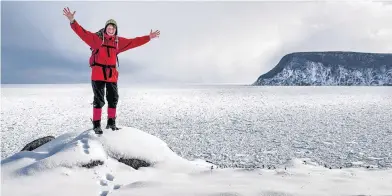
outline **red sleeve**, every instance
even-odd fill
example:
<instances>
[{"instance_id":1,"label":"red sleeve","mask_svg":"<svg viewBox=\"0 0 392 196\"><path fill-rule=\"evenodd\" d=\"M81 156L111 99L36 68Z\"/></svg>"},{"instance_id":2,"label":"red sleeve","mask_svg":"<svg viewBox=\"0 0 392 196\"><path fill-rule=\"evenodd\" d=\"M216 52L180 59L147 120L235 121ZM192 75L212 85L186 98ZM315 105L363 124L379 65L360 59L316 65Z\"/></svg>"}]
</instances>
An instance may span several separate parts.
<instances>
[{"instance_id":1,"label":"red sleeve","mask_svg":"<svg viewBox=\"0 0 392 196\"><path fill-rule=\"evenodd\" d=\"M119 53L126 51L133 48L141 46L149 42L150 41L150 37L151 36L148 35L144 36L128 39L129 38L119 37L119 43L118 41L119 47Z\"/></svg>"},{"instance_id":2,"label":"red sleeve","mask_svg":"<svg viewBox=\"0 0 392 196\"><path fill-rule=\"evenodd\" d=\"M95 49L99 47L102 42L102 41L97 34L96 36L96 34L86 30L81 26L79 24L75 19L71 24L71 27L78 36L88 45L92 48Z\"/></svg>"}]
</instances>

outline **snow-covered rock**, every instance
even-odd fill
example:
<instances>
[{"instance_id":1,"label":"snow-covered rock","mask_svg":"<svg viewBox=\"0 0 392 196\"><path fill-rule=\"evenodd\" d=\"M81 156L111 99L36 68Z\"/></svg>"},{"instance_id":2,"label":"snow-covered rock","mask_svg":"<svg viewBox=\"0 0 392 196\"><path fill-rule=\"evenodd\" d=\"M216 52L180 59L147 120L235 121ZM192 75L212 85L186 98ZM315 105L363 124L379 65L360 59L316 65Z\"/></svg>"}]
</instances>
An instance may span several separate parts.
<instances>
[{"instance_id":1,"label":"snow-covered rock","mask_svg":"<svg viewBox=\"0 0 392 196\"><path fill-rule=\"evenodd\" d=\"M30 152L24 151L17 153L12 156L2 160L2 166L7 166L9 162L26 162L26 165L15 170L18 174L26 174L35 173L44 170L62 167L72 168L73 167L82 167L83 165L90 164L95 161L105 162L109 159L117 160L120 162L134 164L138 162L142 165L152 165L158 167L163 166L167 168L171 168L176 169L181 162L187 166L189 162L175 154L167 145L167 144L158 138L152 135L137 129L126 127L118 131L107 131L102 135L97 135L91 130L86 131L71 139L75 134L65 134L52 141L45 144ZM33 164L29 164L29 160L35 160ZM177 165L174 167L170 166Z\"/></svg>"},{"instance_id":2,"label":"snow-covered rock","mask_svg":"<svg viewBox=\"0 0 392 196\"><path fill-rule=\"evenodd\" d=\"M44 136L46 137L39 138L25 145L23 149L20 151L30 151L34 150L39 147L52 140L56 138L53 136Z\"/></svg>"}]
</instances>

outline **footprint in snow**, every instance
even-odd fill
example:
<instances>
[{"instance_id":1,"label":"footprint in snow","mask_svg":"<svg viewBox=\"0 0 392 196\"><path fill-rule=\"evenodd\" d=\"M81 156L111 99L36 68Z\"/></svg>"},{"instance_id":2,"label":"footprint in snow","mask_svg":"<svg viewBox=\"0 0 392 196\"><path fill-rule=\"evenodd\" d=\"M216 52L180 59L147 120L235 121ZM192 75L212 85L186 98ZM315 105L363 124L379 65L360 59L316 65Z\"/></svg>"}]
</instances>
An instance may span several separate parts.
<instances>
[{"instance_id":1,"label":"footprint in snow","mask_svg":"<svg viewBox=\"0 0 392 196\"><path fill-rule=\"evenodd\" d=\"M90 146L89 147L88 140L85 138L84 137L81 141L83 144L83 148L85 153L88 154L89 154L89 150Z\"/></svg>"},{"instance_id":2,"label":"footprint in snow","mask_svg":"<svg viewBox=\"0 0 392 196\"><path fill-rule=\"evenodd\" d=\"M107 196L109 192L110 191L102 191L100 194L100 196Z\"/></svg>"},{"instance_id":3,"label":"footprint in snow","mask_svg":"<svg viewBox=\"0 0 392 196\"><path fill-rule=\"evenodd\" d=\"M106 180L100 180L100 185L103 186L107 186L108 184Z\"/></svg>"},{"instance_id":4,"label":"footprint in snow","mask_svg":"<svg viewBox=\"0 0 392 196\"><path fill-rule=\"evenodd\" d=\"M107 175L106 173L106 179L110 181L113 181L114 180L114 176L113 175L108 173Z\"/></svg>"},{"instance_id":5,"label":"footprint in snow","mask_svg":"<svg viewBox=\"0 0 392 196\"><path fill-rule=\"evenodd\" d=\"M105 179L101 179L99 182L100 186L101 184L102 189L106 189L107 190L103 190L100 192L100 196L105 196L109 194L110 190L116 190L120 188L122 186L118 184L112 185L114 178L115 178L113 174L108 173L105 175ZM103 187L108 187L106 188ZM109 188L109 190L107 189L108 188Z\"/></svg>"},{"instance_id":6,"label":"footprint in snow","mask_svg":"<svg viewBox=\"0 0 392 196\"><path fill-rule=\"evenodd\" d=\"M120 185L114 185L113 189L116 190L120 188L122 186Z\"/></svg>"}]
</instances>

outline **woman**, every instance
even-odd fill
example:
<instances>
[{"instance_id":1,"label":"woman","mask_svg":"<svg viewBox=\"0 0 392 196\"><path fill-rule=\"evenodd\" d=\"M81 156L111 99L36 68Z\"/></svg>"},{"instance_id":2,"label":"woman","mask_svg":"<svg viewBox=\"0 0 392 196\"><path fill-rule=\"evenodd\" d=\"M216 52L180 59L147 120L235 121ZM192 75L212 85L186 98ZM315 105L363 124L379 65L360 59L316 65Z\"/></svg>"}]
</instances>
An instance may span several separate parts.
<instances>
[{"instance_id":1,"label":"woman","mask_svg":"<svg viewBox=\"0 0 392 196\"><path fill-rule=\"evenodd\" d=\"M64 8L64 14L70 21L71 27L78 36L88 45L89 45L93 52L90 58L90 65L92 69L91 77L94 96L93 107L93 129L96 134L102 134L103 132L101 128L101 120L102 108L105 103L104 96L105 98L105 86L106 88L106 99L108 103L107 114L108 112L108 119L106 129L110 128L113 130L119 130L115 123L117 102L119 97L117 88L118 72L116 68L117 60L117 55L120 53L145 44L154 38L159 37L160 33L158 30L147 35L130 39L118 36L118 27L115 20L111 19L106 22L102 33L93 33L84 29L74 18L75 10L72 14L68 8Z\"/></svg>"}]
</instances>

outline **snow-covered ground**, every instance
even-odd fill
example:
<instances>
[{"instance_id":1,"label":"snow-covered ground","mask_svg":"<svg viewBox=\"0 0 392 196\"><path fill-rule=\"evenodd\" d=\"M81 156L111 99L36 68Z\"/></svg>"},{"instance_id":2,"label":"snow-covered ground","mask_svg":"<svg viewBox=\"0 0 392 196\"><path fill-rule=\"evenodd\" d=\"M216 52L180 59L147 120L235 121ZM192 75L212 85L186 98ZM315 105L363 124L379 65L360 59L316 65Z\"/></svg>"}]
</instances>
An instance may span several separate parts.
<instances>
[{"instance_id":1,"label":"snow-covered ground","mask_svg":"<svg viewBox=\"0 0 392 196\"><path fill-rule=\"evenodd\" d=\"M375 167L392 168L392 111L392 87L258 87L231 85L214 85L152 86L126 86L122 83L119 87L118 122L129 127L134 127L159 137L169 145L179 156L189 159L199 158L216 163L223 167L243 167L252 168L264 165L282 165L294 157L303 158L310 158L319 164L334 168L347 167L359 162ZM1 96L1 154L3 159L21 150L25 144L37 138L49 135L56 136L69 132L86 130L92 127L90 119L92 115L92 90L89 84L73 85L3 85ZM103 117L105 122L106 109L103 109Z\"/></svg>"},{"instance_id":2,"label":"snow-covered ground","mask_svg":"<svg viewBox=\"0 0 392 196\"><path fill-rule=\"evenodd\" d=\"M139 87L120 87L119 117L118 124L124 127L120 132L105 132L102 137L97 137L90 129L92 92L90 85L3 85L1 94L1 153L2 195L158 195L207 195L211 196L226 195L392 195L392 153L392 111L392 92L390 87L275 87L219 86ZM123 156L137 157L156 162L154 166L135 170L115 159ZM54 140L33 152L18 152L28 143L35 139L49 135L56 136ZM79 167L93 159L103 160L104 164L90 169ZM209 161L216 164L212 170Z\"/></svg>"},{"instance_id":3,"label":"snow-covered ground","mask_svg":"<svg viewBox=\"0 0 392 196\"><path fill-rule=\"evenodd\" d=\"M281 195L390 195L392 191L392 170L377 170L358 168L331 170L305 160L295 159L286 168L245 170L241 169L217 168L213 165L202 160L185 160L169 149L165 142L154 136L137 129L124 126L121 130L115 132L108 130L101 136L96 136L92 130L83 131L81 134L75 133L64 134L35 150L31 152L21 152L2 160L2 195L58 196L81 195L134 195L143 196L160 195L164 196L183 195L215 196L222 195L228 196L241 195L270 195L274 196ZM143 167L136 170L116 160L120 158L136 158L153 163L152 167ZM104 164L91 168L80 167L94 160L101 160Z\"/></svg>"}]
</instances>

